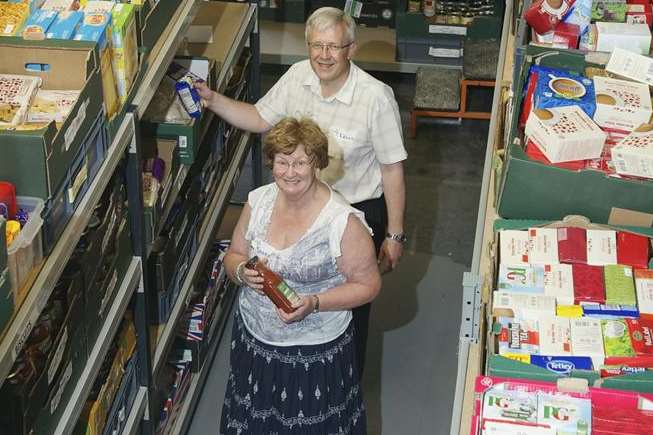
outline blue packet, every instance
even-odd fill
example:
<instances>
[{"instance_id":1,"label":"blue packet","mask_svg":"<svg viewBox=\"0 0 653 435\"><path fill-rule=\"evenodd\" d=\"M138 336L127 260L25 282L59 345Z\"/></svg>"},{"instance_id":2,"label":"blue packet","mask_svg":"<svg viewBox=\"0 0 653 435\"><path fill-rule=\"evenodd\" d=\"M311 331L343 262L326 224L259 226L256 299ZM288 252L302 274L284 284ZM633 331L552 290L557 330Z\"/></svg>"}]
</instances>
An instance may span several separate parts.
<instances>
[{"instance_id":1,"label":"blue packet","mask_svg":"<svg viewBox=\"0 0 653 435\"><path fill-rule=\"evenodd\" d=\"M188 114L193 118L199 118L201 115L201 99L198 92L194 87L192 78L185 76L177 81L175 84L175 90L181 101L183 106Z\"/></svg>"},{"instance_id":2,"label":"blue packet","mask_svg":"<svg viewBox=\"0 0 653 435\"><path fill-rule=\"evenodd\" d=\"M574 105L579 106L590 118L593 117L596 107L594 84L592 80L580 75L567 71L538 66L531 66L531 72L537 72L538 76L537 82L533 96L533 109L543 109L555 107L573 106Z\"/></svg>"},{"instance_id":3,"label":"blue packet","mask_svg":"<svg viewBox=\"0 0 653 435\"><path fill-rule=\"evenodd\" d=\"M573 370L593 370L592 358L583 356L553 356L531 355L531 364L541 367L555 374L569 376Z\"/></svg>"},{"instance_id":4,"label":"blue packet","mask_svg":"<svg viewBox=\"0 0 653 435\"><path fill-rule=\"evenodd\" d=\"M582 306L584 315L590 317L604 319L627 318L639 318L640 314L637 306L627 305L616 305L592 303L583 303Z\"/></svg>"}]
</instances>

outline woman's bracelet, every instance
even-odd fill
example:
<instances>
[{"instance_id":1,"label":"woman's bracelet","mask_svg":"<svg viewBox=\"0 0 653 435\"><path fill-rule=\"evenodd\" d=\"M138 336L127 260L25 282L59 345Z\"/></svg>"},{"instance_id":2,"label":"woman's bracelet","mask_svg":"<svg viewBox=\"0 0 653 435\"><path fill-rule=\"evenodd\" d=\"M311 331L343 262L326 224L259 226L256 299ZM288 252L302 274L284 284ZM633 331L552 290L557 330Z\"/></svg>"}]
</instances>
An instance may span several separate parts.
<instances>
[{"instance_id":1,"label":"woman's bracelet","mask_svg":"<svg viewBox=\"0 0 653 435\"><path fill-rule=\"evenodd\" d=\"M234 276L236 280L236 283L241 286L246 285L246 284L241 275L242 271L246 263L245 261L241 261L237 266L235 270Z\"/></svg>"},{"instance_id":2,"label":"woman's bracelet","mask_svg":"<svg viewBox=\"0 0 653 435\"><path fill-rule=\"evenodd\" d=\"M312 296L314 302L314 306L313 313L318 313L320 308L320 300L318 295L314 294Z\"/></svg>"}]
</instances>

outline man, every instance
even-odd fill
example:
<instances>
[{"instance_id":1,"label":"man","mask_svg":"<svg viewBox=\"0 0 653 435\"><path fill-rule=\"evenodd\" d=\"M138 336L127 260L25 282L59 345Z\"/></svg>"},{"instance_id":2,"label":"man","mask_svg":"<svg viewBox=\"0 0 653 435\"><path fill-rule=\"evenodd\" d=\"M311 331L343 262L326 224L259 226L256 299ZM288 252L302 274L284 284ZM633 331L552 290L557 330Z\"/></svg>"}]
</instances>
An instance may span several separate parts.
<instances>
[{"instance_id":1,"label":"man","mask_svg":"<svg viewBox=\"0 0 653 435\"><path fill-rule=\"evenodd\" d=\"M372 77L350 61L355 51L355 21L341 10L329 7L317 9L307 20L305 35L309 50L309 59L292 65L267 94L254 105L233 100L210 90L203 84L196 85L206 107L234 126L251 132L264 133L286 116L312 118L329 138L329 165L319 176L338 191L354 206L365 213L365 217L372 230L379 263L383 269L391 270L395 268L403 252L403 244L406 240L403 224L405 204L405 190L403 163L407 156L403 143L399 111L391 88ZM367 304L353 310L358 370L361 377L364 366L370 306Z\"/></svg>"}]
</instances>

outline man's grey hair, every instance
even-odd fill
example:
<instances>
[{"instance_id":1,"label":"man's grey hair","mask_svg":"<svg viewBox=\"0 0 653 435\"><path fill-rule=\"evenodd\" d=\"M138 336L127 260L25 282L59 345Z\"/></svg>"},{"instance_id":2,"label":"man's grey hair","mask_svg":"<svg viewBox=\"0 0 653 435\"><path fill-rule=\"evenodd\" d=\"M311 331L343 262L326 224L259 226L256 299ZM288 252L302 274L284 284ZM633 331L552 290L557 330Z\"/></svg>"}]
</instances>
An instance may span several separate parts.
<instances>
[{"instance_id":1,"label":"man's grey hair","mask_svg":"<svg viewBox=\"0 0 653 435\"><path fill-rule=\"evenodd\" d=\"M356 24L352 17L346 14L343 10L332 7L322 7L313 12L307 20L305 28L305 37L307 44L309 41L309 35L315 31L323 31L344 22L348 43L354 42Z\"/></svg>"}]
</instances>

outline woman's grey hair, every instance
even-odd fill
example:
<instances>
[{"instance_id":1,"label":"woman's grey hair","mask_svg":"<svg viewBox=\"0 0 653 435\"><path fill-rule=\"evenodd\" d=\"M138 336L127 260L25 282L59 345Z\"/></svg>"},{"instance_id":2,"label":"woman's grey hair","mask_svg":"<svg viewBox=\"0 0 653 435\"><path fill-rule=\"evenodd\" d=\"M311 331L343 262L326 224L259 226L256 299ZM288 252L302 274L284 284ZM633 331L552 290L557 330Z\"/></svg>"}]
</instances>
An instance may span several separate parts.
<instances>
[{"instance_id":1,"label":"woman's grey hair","mask_svg":"<svg viewBox=\"0 0 653 435\"><path fill-rule=\"evenodd\" d=\"M346 35L348 39L347 44L355 41L355 32L356 24L352 17L346 14L343 10L332 7L322 7L313 12L307 20L305 28L305 37L307 44L309 41L309 35L314 31L323 31L341 23L344 23L346 31Z\"/></svg>"}]
</instances>

